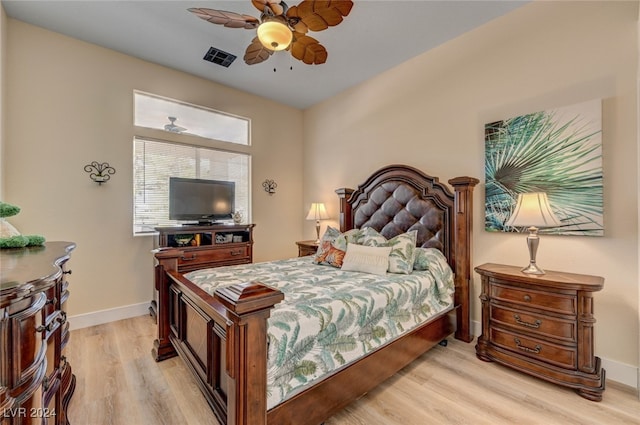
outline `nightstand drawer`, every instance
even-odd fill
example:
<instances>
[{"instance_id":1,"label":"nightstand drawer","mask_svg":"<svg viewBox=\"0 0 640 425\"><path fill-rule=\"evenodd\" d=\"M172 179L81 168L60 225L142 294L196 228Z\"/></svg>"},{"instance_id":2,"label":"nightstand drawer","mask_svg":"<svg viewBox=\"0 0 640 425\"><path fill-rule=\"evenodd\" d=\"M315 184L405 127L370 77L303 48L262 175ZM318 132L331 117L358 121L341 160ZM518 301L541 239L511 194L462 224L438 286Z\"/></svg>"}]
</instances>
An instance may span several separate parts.
<instances>
[{"instance_id":1,"label":"nightstand drawer","mask_svg":"<svg viewBox=\"0 0 640 425\"><path fill-rule=\"evenodd\" d=\"M559 339L570 342L576 342L576 326L575 321L564 320L553 318L547 316L501 306L490 305L490 317L492 322L504 326L508 326L516 329L533 333L545 337L550 337Z\"/></svg>"},{"instance_id":2,"label":"nightstand drawer","mask_svg":"<svg viewBox=\"0 0 640 425\"><path fill-rule=\"evenodd\" d=\"M491 299L508 302L559 313L576 315L576 297L570 295L556 294L529 289L519 289L511 287L502 286L498 280L491 287ZM506 282L503 284L507 285L510 283Z\"/></svg>"},{"instance_id":3,"label":"nightstand drawer","mask_svg":"<svg viewBox=\"0 0 640 425\"><path fill-rule=\"evenodd\" d=\"M249 260L250 256L249 245L238 245L216 249L196 250L185 251L178 261L178 266L187 266L207 263L226 262L230 261L236 264L244 259Z\"/></svg>"},{"instance_id":4,"label":"nightstand drawer","mask_svg":"<svg viewBox=\"0 0 640 425\"><path fill-rule=\"evenodd\" d=\"M517 333L513 333L499 328L491 328L490 341L496 345L525 356L542 361L546 363L569 369L576 369L576 349L564 347L535 338L528 337Z\"/></svg>"},{"instance_id":5,"label":"nightstand drawer","mask_svg":"<svg viewBox=\"0 0 640 425\"><path fill-rule=\"evenodd\" d=\"M298 247L298 257L302 257L316 254L319 244L314 240L308 240L306 241L297 241L296 244Z\"/></svg>"}]
</instances>

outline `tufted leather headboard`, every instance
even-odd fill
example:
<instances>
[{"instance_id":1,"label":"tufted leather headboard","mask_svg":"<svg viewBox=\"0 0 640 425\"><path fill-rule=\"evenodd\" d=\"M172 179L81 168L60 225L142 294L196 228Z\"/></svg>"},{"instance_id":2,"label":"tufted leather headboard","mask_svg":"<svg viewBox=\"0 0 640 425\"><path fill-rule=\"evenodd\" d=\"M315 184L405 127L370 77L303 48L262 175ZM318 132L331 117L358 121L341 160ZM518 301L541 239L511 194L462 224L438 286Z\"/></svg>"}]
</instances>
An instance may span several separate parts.
<instances>
[{"instance_id":1,"label":"tufted leather headboard","mask_svg":"<svg viewBox=\"0 0 640 425\"><path fill-rule=\"evenodd\" d=\"M372 227L388 239L411 230L417 230L417 247L433 247L442 251L449 260L454 257L452 250L454 227L453 213L455 202L455 195L435 177L431 177L412 167L401 165L392 165L377 171L355 190L340 189L336 191L347 204L347 208L341 208L341 231L357 228Z\"/></svg>"},{"instance_id":2,"label":"tufted leather headboard","mask_svg":"<svg viewBox=\"0 0 640 425\"><path fill-rule=\"evenodd\" d=\"M355 228L372 227L388 239L413 229L418 230L417 247L432 247L442 250L455 274L456 294L456 305L468 301L471 270L472 202L473 187L480 181L471 177L458 177L448 181L455 188L453 192L436 177L432 177L412 167L404 165L390 165L375 172L355 190L346 188L335 190L340 198L340 228L342 232ZM464 313L465 317L461 317L462 323L469 323L468 313ZM468 328L461 331L468 333Z\"/></svg>"}]
</instances>

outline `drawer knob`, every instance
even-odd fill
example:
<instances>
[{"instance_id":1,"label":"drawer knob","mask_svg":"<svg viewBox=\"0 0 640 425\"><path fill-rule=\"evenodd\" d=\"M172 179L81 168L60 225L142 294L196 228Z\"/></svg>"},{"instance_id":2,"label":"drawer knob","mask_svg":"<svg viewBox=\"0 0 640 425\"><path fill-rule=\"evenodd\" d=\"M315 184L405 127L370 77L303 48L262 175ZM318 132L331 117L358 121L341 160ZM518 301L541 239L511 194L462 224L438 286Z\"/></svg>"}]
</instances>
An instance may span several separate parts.
<instances>
[{"instance_id":1,"label":"drawer knob","mask_svg":"<svg viewBox=\"0 0 640 425\"><path fill-rule=\"evenodd\" d=\"M531 296L529 295L525 295L524 297L524 301L529 302L531 301Z\"/></svg>"},{"instance_id":2,"label":"drawer knob","mask_svg":"<svg viewBox=\"0 0 640 425\"><path fill-rule=\"evenodd\" d=\"M180 258L184 261L190 261L195 260L197 256L196 255L194 252L191 256L192 257L185 257L184 255Z\"/></svg>"},{"instance_id":3,"label":"drawer knob","mask_svg":"<svg viewBox=\"0 0 640 425\"><path fill-rule=\"evenodd\" d=\"M541 346L537 345L533 348L528 347L521 344L521 342L518 338L514 338L514 342L516 343L517 348L523 351L530 353L539 354L541 351Z\"/></svg>"},{"instance_id":4,"label":"drawer knob","mask_svg":"<svg viewBox=\"0 0 640 425\"><path fill-rule=\"evenodd\" d=\"M232 256L242 255L243 251L241 250L234 250L236 251L231 251L230 254Z\"/></svg>"},{"instance_id":5,"label":"drawer knob","mask_svg":"<svg viewBox=\"0 0 640 425\"><path fill-rule=\"evenodd\" d=\"M523 321L518 314L514 314L514 318L516 322L520 325L531 328L538 329L542 323L539 319L534 322L534 323Z\"/></svg>"}]
</instances>

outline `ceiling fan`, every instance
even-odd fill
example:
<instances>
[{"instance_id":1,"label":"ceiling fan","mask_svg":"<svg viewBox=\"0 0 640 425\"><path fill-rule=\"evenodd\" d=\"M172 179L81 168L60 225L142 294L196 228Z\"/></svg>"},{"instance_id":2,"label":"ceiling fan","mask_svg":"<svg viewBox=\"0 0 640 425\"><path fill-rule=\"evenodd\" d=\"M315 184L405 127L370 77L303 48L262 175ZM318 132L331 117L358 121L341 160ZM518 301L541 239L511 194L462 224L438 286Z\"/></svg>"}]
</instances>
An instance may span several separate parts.
<instances>
[{"instance_id":1,"label":"ceiling fan","mask_svg":"<svg viewBox=\"0 0 640 425\"><path fill-rule=\"evenodd\" d=\"M178 118L169 116L168 118L170 122L164 126L164 130L171 132L177 133L181 133L187 130L186 128L176 125L175 122Z\"/></svg>"},{"instance_id":2,"label":"ceiling fan","mask_svg":"<svg viewBox=\"0 0 640 425\"><path fill-rule=\"evenodd\" d=\"M314 38L306 35L309 30L317 32L339 24L350 12L354 2L350 0L304 0L296 6L289 7L283 0L251 0L252 4L261 12L260 19L245 14L205 8L188 8L190 12L209 22L232 28L257 29L257 34L245 51L244 60L248 65L258 64L269 58L274 51L289 50L293 57L307 64L321 64L326 62L327 56L327 50Z\"/></svg>"}]
</instances>

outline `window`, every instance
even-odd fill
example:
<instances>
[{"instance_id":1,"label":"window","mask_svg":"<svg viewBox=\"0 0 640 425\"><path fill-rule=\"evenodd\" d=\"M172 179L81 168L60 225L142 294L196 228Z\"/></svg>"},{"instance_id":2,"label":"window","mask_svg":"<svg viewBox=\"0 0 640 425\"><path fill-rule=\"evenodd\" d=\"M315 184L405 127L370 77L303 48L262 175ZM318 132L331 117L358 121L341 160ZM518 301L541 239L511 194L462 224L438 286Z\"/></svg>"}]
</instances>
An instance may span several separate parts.
<instances>
[{"instance_id":1,"label":"window","mask_svg":"<svg viewBox=\"0 0 640 425\"><path fill-rule=\"evenodd\" d=\"M245 118L189 104L136 91L134 95L134 103L135 113L134 126L169 131L174 133L197 136L204 138L243 145L250 145L250 120Z\"/></svg>"},{"instance_id":2,"label":"window","mask_svg":"<svg viewBox=\"0 0 640 425\"><path fill-rule=\"evenodd\" d=\"M154 227L159 226L178 225L177 221L169 220L168 195L169 177L199 178L215 180L234 181L236 187L235 210L243 212L243 216L248 217L250 201L249 184L250 156L246 154L229 152L199 147L144 139L136 137L134 143L134 234L141 234L155 231Z\"/></svg>"},{"instance_id":3,"label":"window","mask_svg":"<svg viewBox=\"0 0 640 425\"><path fill-rule=\"evenodd\" d=\"M245 145L249 145L249 120L219 113L215 111L175 102L176 109L171 109L167 106L172 104L170 100L161 99L164 106L160 107L153 101L138 102L140 93L135 92L135 123L137 127L153 128L179 134L170 136L171 141L139 136L134 137L134 161L133 180L134 200L133 227L134 235L154 233L157 226L179 226L179 222L169 219L169 177L176 177L231 181L235 182L235 211L241 211L244 218L250 219L251 215L250 171L251 167L251 157L245 146L237 152L198 145L188 144L190 137L184 137L186 143L173 141L180 138L187 132L159 126L160 122L143 117L171 113L173 118L184 107L200 111L196 114L181 116L191 116L194 121L174 122L184 128L207 128L214 120L216 126L229 127L228 131L220 128L216 129L216 135L229 140L218 140ZM200 137L210 138L212 133L198 130ZM211 118L221 115L232 121L217 121ZM152 96L142 95L152 99L159 99ZM243 127L247 132L238 131Z\"/></svg>"}]
</instances>

